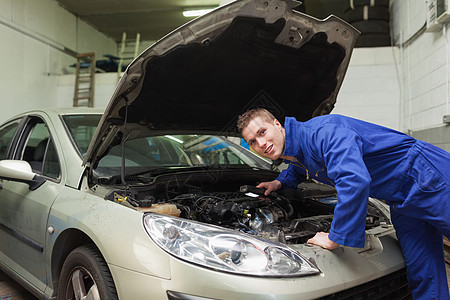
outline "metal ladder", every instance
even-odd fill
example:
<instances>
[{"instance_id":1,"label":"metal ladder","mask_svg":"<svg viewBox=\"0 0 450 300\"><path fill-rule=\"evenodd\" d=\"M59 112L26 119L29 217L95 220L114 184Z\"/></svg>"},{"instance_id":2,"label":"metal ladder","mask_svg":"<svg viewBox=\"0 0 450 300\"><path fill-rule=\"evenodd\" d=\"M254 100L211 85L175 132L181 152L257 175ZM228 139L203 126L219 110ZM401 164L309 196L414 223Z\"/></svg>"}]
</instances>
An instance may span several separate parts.
<instances>
[{"instance_id":1,"label":"metal ladder","mask_svg":"<svg viewBox=\"0 0 450 300\"><path fill-rule=\"evenodd\" d=\"M120 45L119 54L119 61L118 68L117 73L118 71L118 77L120 78L123 66L130 62L138 55L140 40L140 33L136 33L136 39L127 39L127 35L124 31L122 35L122 40Z\"/></svg>"},{"instance_id":2,"label":"metal ladder","mask_svg":"<svg viewBox=\"0 0 450 300\"><path fill-rule=\"evenodd\" d=\"M73 106L76 107L82 106L93 107L94 103L95 74L95 67L96 63L95 58L95 53L92 52L88 53L82 53L76 55L77 59L76 69L75 84L75 89L73 101Z\"/></svg>"}]
</instances>

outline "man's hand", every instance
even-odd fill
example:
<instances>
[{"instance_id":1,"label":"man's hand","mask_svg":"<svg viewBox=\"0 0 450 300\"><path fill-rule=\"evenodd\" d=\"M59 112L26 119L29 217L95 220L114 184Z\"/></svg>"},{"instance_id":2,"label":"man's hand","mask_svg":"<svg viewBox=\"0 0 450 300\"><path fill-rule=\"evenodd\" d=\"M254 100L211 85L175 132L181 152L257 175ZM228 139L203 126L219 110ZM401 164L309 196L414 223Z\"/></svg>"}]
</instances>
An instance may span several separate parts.
<instances>
[{"instance_id":1,"label":"man's hand","mask_svg":"<svg viewBox=\"0 0 450 300\"><path fill-rule=\"evenodd\" d=\"M325 249L332 250L337 248L338 246L339 248L339 244L329 239L328 236L330 234L323 232L317 232L315 236L307 241L307 243L317 245Z\"/></svg>"},{"instance_id":2,"label":"man's hand","mask_svg":"<svg viewBox=\"0 0 450 300\"><path fill-rule=\"evenodd\" d=\"M272 192L277 190L281 188L281 182L277 180L272 180L274 181L267 182L263 182L257 185L256 187L259 188L263 188L267 190L264 193L264 195L268 195Z\"/></svg>"}]
</instances>

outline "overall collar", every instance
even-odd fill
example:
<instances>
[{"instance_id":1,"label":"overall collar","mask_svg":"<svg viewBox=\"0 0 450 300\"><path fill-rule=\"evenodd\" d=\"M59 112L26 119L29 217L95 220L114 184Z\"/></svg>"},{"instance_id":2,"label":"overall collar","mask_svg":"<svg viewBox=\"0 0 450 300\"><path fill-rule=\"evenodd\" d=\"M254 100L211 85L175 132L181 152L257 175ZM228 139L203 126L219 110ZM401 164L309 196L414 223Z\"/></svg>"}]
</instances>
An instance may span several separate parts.
<instances>
[{"instance_id":1,"label":"overall collar","mask_svg":"<svg viewBox=\"0 0 450 300\"><path fill-rule=\"evenodd\" d=\"M296 157L296 156L300 150L299 147L300 149L299 140L297 143L296 138L297 135L295 133L296 129L296 125L300 123L295 118L291 117L285 117L285 121L284 125L285 131L285 139L284 150L282 155L283 159L290 160L291 160Z\"/></svg>"}]
</instances>

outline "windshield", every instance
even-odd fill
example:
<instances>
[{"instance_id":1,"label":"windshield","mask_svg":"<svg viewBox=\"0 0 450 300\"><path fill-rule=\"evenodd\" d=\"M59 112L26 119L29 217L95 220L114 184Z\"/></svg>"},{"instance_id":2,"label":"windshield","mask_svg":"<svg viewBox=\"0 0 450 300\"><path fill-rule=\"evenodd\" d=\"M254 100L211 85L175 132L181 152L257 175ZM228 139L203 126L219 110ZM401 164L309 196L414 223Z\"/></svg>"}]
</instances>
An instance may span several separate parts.
<instances>
[{"instance_id":1,"label":"windshield","mask_svg":"<svg viewBox=\"0 0 450 300\"><path fill-rule=\"evenodd\" d=\"M102 115L100 114L77 114L75 115L64 115L62 118L65 124L71 138L76 148L83 158L86 153L88 148L91 140L94 134Z\"/></svg>"},{"instance_id":2,"label":"windshield","mask_svg":"<svg viewBox=\"0 0 450 300\"><path fill-rule=\"evenodd\" d=\"M173 169L188 167L205 166L224 166L266 168L270 168L270 163L224 137L208 135L163 135L135 139L126 142L123 151L125 159L124 161L127 174L131 174L144 171L149 171L162 168ZM111 175L119 170L122 165L122 145L117 145L112 147L108 154L100 160L96 172L100 175Z\"/></svg>"}]
</instances>

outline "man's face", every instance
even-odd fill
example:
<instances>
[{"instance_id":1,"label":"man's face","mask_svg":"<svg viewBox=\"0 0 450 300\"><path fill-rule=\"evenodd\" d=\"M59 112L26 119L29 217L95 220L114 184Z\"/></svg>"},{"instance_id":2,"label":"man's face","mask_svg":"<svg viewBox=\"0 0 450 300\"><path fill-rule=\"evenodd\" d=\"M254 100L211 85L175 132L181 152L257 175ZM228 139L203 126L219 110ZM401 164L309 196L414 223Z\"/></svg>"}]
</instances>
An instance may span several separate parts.
<instances>
[{"instance_id":1,"label":"man's face","mask_svg":"<svg viewBox=\"0 0 450 300\"><path fill-rule=\"evenodd\" d=\"M264 157L274 160L278 159L283 154L285 137L284 129L281 125L278 120L276 120L269 122L260 117L257 117L252 120L249 123L242 131L242 135L245 140L255 152Z\"/></svg>"}]
</instances>

